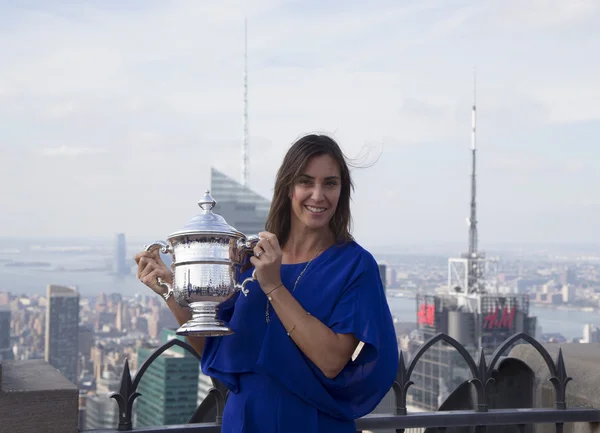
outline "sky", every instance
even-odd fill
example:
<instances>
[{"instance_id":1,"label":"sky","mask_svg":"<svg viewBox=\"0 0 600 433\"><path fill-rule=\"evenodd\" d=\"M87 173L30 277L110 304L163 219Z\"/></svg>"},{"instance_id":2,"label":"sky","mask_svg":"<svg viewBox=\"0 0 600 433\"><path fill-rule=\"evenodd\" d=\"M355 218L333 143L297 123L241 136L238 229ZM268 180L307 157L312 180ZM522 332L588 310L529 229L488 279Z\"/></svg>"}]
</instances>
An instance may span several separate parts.
<instances>
[{"instance_id":1,"label":"sky","mask_svg":"<svg viewBox=\"0 0 600 433\"><path fill-rule=\"evenodd\" d=\"M356 187L352 205L355 237L364 245L390 245L435 242L462 242L467 247L470 182L471 109L473 97L473 68L477 71L478 212L480 245L496 242L600 242L600 103L600 57L594 54L600 44L600 3L595 0L443 0L319 1L315 0L187 1L130 0L126 1L0 0L0 236L108 237L119 231L135 237L162 238L184 226L198 211L197 202L209 186L211 165L235 179L240 179L243 102L244 17L248 22L250 187L270 199L276 171L292 141L305 133L330 133L359 167L352 171Z\"/></svg>"}]
</instances>

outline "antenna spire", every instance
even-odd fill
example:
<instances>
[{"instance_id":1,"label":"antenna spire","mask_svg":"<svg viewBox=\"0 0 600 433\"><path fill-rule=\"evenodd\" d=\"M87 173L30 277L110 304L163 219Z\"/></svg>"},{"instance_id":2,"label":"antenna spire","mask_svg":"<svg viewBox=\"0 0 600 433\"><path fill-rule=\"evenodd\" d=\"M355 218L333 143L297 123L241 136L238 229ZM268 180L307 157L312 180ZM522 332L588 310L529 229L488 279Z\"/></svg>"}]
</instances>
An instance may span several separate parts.
<instances>
[{"instance_id":1,"label":"antenna spire","mask_svg":"<svg viewBox=\"0 0 600 433\"><path fill-rule=\"evenodd\" d=\"M472 118L472 150L476 150L476 71L474 67L473 76L473 95Z\"/></svg>"},{"instance_id":2,"label":"antenna spire","mask_svg":"<svg viewBox=\"0 0 600 433\"><path fill-rule=\"evenodd\" d=\"M486 265L498 262L494 259L490 260L486 258L485 252L478 250L478 230L476 192L476 156L477 152L476 143L476 74L474 68L473 75L472 131L471 144L472 161L470 214L467 219L467 223L469 228L469 245L468 252L462 253L460 258L453 259L449 259L448 289L450 293L477 295L484 293L488 290L489 284L485 279ZM473 312L475 307L472 304L470 307ZM481 299L476 296L471 299Z\"/></svg>"},{"instance_id":3,"label":"antenna spire","mask_svg":"<svg viewBox=\"0 0 600 433\"><path fill-rule=\"evenodd\" d=\"M244 20L244 65L243 84L244 88L243 99L243 131L242 154L241 181L243 186L248 186L249 179L248 148L249 143L248 134L248 70L247 63L248 65L247 46L247 17Z\"/></svg>"},{"instance_id":4,"label":"antenna spire","mask_svg":"<svg viewBox=\"0 0 600 433\"><path fill-rule=\"evenodd\" d=\"M482 270L479 269L478 252L477 210L476 207L476 72L474 67L473 78L473 94L472 117L472 141L471 145L472 157L471 192L470 214L469 223L469 241L468 260L469 264L468 269L468 292L479 292L479 281Z\"/></svg>"}]
</instances>

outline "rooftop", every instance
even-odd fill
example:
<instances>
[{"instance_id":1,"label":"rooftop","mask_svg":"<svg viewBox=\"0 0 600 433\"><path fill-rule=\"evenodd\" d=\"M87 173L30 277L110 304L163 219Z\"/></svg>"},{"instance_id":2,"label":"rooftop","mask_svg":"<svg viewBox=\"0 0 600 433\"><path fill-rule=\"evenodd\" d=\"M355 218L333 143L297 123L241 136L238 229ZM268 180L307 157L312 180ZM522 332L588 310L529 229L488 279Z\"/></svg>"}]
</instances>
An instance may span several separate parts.
<instances>
[{"instance_id":1,"label":"rooftop","mask_svg":"<svg viewBox=\"0 0 600 433\"><path fill-rule=\"evenodd\" d=\"M457 429L455 431L469 431L473 427L509 430L522 433L531 431L565 433L600 432L600 368L596 367L600 355L600 344L585 344L543 345L525 334L517 334L505 340L491 357L479 356L477 362L466 349L448 335L438 334L423 344L413 355L408 363L401 357L395 383L384 401L375 412L357 420L357 431L402 431L408 429L421 432L429 428ZM9 426L11 432L30 433L42 431L53 433L77 432L79 393L75 387L43 360L2 362L1 369L0 416L4 426ZM224 385L214 381L209 394L191 417L190 424L139 428L132 428L132 403L136 398L143 399L137 392L137 385L151 363L165 352L175 349L189 351L197 357L190 345L178 339L172 339L161 346L148 358L132 378L126 360L119 392L112 395L119 405L119 423L114 430L93 430L97 433L113 433L117 431L156 432L219 432L221 418L226 397ZM471 373L471 379L458 386L447 398L436 412L410 411L407 405L407 394L415 367L424 354L436 344L452 345L465 360Z\"/></svg>"}]
</instances>

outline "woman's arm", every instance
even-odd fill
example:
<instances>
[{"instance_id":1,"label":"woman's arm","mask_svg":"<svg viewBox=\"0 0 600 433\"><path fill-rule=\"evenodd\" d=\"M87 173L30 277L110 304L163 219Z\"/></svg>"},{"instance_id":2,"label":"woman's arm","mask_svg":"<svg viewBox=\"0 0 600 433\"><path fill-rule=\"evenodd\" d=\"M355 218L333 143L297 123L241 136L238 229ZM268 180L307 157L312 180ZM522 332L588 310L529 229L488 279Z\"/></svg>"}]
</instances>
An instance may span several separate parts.
<instances>
[{"instance_id":1,"label":"woman's arm","mask_svg":"<svg viewBox=\"0 0 600 433\"><path fill-rule=\"evenodd\" d=\"M323 373L328 378L335 378L342 370L350 360L359 343L358 339L353 334L337 334L316 318L309 315L285 287L281 286L270 293L271 303L286 330L295 343L302 351Z\"/></svg>"},{"instance_id":2,"label":"woman's arm","mask_svg":"<svg viewBox=\"0 0 600 433\"><path fill-rule=\"evenodd\" d=\"M262 232L258 235L262 238L255 247L255 254L250 259L256 270L257 278L263 291L272 304L288 334L302 351L322 372L327 378L335 378L348 363L359 343L358 339L353 334L338 334L306 311L283 285L280 278L282 253L278 240L274 234L267 232Z\"/></svg>"}]
</instances>

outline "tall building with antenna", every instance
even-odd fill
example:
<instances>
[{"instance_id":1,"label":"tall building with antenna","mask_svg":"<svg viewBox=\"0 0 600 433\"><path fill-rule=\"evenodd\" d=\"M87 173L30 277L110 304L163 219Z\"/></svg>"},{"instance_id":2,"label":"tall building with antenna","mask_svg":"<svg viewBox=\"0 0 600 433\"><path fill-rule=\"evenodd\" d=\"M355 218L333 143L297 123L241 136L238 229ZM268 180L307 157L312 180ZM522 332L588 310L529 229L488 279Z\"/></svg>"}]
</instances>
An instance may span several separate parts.
<instances>
[{"instance_id":1,"label":"tall building with antenna","mask_svg":"<svg viewBox=\"0 0 600 433\"><path fill-rule=\"evenodd\" d=\"M213 210L224 217L228 223L246 235L256 234L264 229L270 206L270 201L251 189L249 183L249 149L248 116L248 63L247 20L244 22L244 61L243 84L243 136L241 150L241 177L240 183L213 167L211 169L211 194L217 203Z\"/></svg>"},{"instance_id":2,"label":"tall building with antenna","mask_svg":"<svg viewBox=\"0 0 600 433\"><path fill-rule=\"evenodd\" d=\"M485 259L485 255L478 253L477 213L476 202L476 108L476 77L474 72L473 86L472 127L472 146L471 144L472 158L471 191L470 216L468 220L469 228L469 249L467 255L468 274L466 290L470 293L477 292L483 290L480 281L482 275L479 258Z\"/></svg>"},{"instance_id":3,"label":"tall building with antenna","mask_svg":"<svg viewBox=\"0 0 600 433\"><path fill-rule=\"evenodd\" d=\"M438 333L444 333L459 341L477 360L481 352L487 357L508 337L518 332L524 332L534 337L537 318L529 316L529 300L527 295L497 293L495 281L489 277L499 260L487 258L478 246L476 170L477 143L475 77L474 78L471 148L472 168L470 179L470 211L468 219L468 251L448 261L448 286L444 292L435 295L417 294L417 327L421 338L412 342L411 351L415 350L427 340ZM413 376L414 385L410 389L410 404L426 410L437 410L447 391L451 392L460 384L470 378L468 367L456 350L447 344L438 344L429 349L417 364Z\"/></svg>"},{"instance_id":4,"label":"tall building with antenna","mask_svg":"<svg viewBox=\"0 0 600 433\"><path fill-rule=\"evenodd\" d=\"M467 219L468 229L468 251L464 253L458 258L450 258L448 272L448 286L451 291L469 293L484 293L495 288L493 281L486 281L484 273L486 268L491 271L497 267L497 259L486 259L486 253L478 250L477 189L477 173L476 169L477 153L477 125L476 90L476 77L474 72L473 81L473 96L471 134L471 150L472 166L470 178L471 195L470 196L470 213Z\"/></svg>"}]
</instances>

